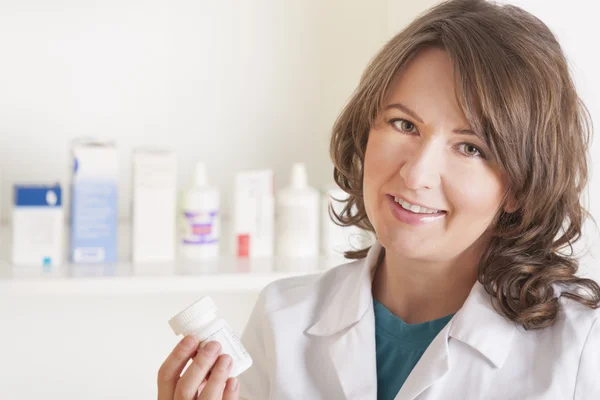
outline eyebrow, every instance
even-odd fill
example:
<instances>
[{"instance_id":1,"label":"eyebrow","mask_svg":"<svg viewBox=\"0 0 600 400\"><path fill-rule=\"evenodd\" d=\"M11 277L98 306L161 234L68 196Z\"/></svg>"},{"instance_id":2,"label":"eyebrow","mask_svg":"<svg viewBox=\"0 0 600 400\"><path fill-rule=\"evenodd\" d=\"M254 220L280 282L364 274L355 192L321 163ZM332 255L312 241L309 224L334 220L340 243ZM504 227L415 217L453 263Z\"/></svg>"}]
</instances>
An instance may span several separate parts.
<instances>
[{"instance_id":1,"label":"eyebrow","mask_svg":"<svg viewBox=\"0 0 600 400\"><path fill-rule=\"evenodd\" d=\"M385 107L385 110L396 108L411 116L413 118L422 124L425 122L418 116L418 114L403 104L399 103L395 103L389 105ZM470 135L475 136L481 138L477 133L470 129L454 129L453 132L459 134Z\"/></svg>"}]
</instances>

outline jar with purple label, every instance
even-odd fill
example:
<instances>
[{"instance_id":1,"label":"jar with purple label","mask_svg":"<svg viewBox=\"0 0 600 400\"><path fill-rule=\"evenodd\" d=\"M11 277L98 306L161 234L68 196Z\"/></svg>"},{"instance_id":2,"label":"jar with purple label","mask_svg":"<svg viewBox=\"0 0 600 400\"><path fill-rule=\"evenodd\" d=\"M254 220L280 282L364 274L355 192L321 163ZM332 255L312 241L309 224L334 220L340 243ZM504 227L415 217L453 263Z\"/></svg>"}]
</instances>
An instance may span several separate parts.
<instances>
[{"instance_id":1,"label":"jar with purple label","mask_svg":"<svg viewBox=\"0 0 600 400\"><path fill-rule=\"evenodd\" d=\"M205 167L203 163L198 163L195 170L194 185L185 193L182 204L182 214L181 251L183 258L190 260L213 260L219 257L220 226L219 205L219 194L216 189L208 185L206 177Z\"/></svg>"}]
</instances>

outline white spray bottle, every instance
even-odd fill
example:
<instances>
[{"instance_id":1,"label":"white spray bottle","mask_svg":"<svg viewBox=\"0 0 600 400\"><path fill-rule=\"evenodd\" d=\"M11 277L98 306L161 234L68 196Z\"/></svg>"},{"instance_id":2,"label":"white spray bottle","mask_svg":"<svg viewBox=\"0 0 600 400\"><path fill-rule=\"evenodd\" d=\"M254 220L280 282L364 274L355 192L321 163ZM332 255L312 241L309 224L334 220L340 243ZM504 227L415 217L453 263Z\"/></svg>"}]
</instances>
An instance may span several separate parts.
<instances>
[{"instance_id":1,"label":"white spray bottle","mask_svg":"<svg viewBox=\"0 0 600 400\"><path fill-rule=\"evenodd\" d=\"M199 161L196 165L193 183L191 187L184 193L182 204L182 224L181 251L183 258L190 260L213 260L219 257L220 227L219 202L219 193L216 188L209 186L207 181L205 165Z\"/></svg>"}]
</instances>

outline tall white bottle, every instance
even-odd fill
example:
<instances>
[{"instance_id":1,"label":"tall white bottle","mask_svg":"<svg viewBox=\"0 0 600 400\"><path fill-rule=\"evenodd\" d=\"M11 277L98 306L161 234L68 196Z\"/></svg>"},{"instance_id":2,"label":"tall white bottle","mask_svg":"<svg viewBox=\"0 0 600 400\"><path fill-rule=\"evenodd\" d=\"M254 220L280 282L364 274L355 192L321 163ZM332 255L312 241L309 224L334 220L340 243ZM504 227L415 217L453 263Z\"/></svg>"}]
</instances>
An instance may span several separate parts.
<instances>
[{"instance_id":1,"label":"tall white bottle","mask_svg":"<svg viewBox=\"0 0 600 400\"><path fill-rule=\"evenodd\" d=\"M278 192L276 202L276 213L277 217L276 228L276 255L282 258L276 268L282 270L297 269L299 264L285 266L285 258L307 258L318 259L319 251L319 191L308 186L306 167L303 163L297 163L293 165L290 186ZM301 268L310 268L317 269L319 265L301 266Z\"/></svg>"},{"instance_id":2,"label":"tall white bottle","mask_svg":"<svg viewBox=\"0 0 600 400\"><path fill-rule=\"evenodd\" d=\"M219 255L220 229L219 200L219 193L217 189L208 185L204 163L198 162L195 169L193 184L185 193L182 200L182 220L181 253L182 257L188 260L215 260Z\"/></svg>"}]
</instances>

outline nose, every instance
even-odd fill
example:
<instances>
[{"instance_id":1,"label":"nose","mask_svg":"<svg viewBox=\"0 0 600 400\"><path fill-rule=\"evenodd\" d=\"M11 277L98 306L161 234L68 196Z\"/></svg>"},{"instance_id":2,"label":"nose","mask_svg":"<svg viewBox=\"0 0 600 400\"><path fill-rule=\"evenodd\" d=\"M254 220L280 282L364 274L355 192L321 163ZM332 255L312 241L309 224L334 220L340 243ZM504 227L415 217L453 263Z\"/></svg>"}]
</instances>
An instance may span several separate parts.
<instances>
[{"instance_id":1,"label":"nose","mask_svg":"<svg viewBox=\"0 0 600 400\"><path fill-rule=\"evenodd\" d=\"M404 181L407 188L412 190L425 189L430 189L436 187L440 184L443 165L443 146L435 141L430 139L421 143L409 157L401 167L400 174Z\"/></svg>"}]
</instances>

